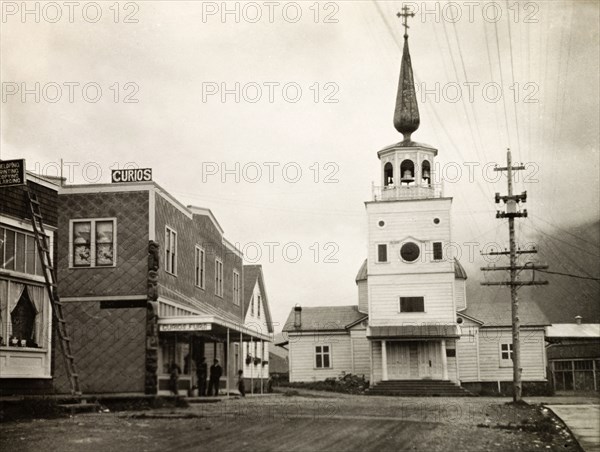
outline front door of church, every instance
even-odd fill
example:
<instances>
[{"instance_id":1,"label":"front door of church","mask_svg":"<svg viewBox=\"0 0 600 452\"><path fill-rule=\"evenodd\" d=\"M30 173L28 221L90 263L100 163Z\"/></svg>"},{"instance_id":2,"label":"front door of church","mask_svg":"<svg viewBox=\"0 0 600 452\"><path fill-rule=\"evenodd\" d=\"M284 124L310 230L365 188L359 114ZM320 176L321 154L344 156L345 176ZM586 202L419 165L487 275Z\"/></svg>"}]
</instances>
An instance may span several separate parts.
<instances>
[{"instance_id":1,"label":"front door of church","mask_svg":"<svg viewBox=\"0 0 600 452\"><path fill-rule=\"evenodd\" d=\"M388 379L393 380L426 379L442 379L442 364L439 343L434 341L398 341L396 342L387 342Z\"/></svg>"}]
</instances>

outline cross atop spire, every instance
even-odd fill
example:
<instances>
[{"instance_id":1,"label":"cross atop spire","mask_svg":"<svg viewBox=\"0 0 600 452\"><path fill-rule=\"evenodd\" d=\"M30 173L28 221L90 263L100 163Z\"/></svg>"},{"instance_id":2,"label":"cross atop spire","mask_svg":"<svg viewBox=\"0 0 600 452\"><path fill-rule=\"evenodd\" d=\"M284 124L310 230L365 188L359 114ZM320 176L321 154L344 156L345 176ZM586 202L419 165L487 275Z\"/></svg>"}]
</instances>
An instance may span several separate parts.
<instances>
[{"instance_id":1,"label":"cross atop spire","mask_svg":"<svg viewBox=\"0 0 600 452\"><path fill-rule=\"evenodd\" d=\"M419 128L420 120L414 84L413 73L408 43L408 36L407 31L409 27L407 23L408 17L414 17L415 13L410 11L406 5L402 8L403 12L396 15L403 18L403 25L405 29L404 40L404 44L398 88L394 116L394 126L404 137L404 142L409 143L411 140L411 134Z\"/></svg>"},{"instance_id":2,"label":"cross atop spire","mask_svg":"<svg viewBox=\"0 0 600 452\"><path fill-rule=\"evenodd\" d=\"M407 5L402 6L402 13L398 12L397 15L398 18L402 18L403 22L404 32L404 39L408 39L408 28L410 28L407 21L408 21L408 17L414 17L416 13L412 12L409 12L409 9Z\"/></svg>"}]
</instances>

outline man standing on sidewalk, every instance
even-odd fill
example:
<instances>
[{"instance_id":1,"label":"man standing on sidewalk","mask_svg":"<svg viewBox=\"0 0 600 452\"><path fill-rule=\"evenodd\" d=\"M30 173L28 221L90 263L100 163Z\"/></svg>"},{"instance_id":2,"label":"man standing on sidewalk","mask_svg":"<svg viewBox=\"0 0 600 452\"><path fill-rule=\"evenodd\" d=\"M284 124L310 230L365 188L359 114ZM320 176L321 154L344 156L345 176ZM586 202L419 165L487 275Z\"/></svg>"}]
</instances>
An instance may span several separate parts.
<instances>
[{"instance_id":1,"label":"man standing on sidewalk","mask_svg":"<svg viewBox=\"0 0 600 452\"><path fill-rule=\"evenodd\" d=\"M222 373L222 368L219 363L219 359L215 359L213 364L210 368L210 374L208 392L208 396L213 395L213 387L214 389L214 396L218 396L219 392L219 386L220 380Z\"/></svg>"},{"instance_id":2,"label":"man standing on sidewalk","mask_svg":"<svg viewBox=\"0 0 600 452\"><path fill-rule=\"evenodd\" d=\"M206 387L207 371L207 367L206 358L202 356L201 362L197 364L196 371L197 375L198 395L202 397L206 395Z\"/></svg>"}]
</instances>

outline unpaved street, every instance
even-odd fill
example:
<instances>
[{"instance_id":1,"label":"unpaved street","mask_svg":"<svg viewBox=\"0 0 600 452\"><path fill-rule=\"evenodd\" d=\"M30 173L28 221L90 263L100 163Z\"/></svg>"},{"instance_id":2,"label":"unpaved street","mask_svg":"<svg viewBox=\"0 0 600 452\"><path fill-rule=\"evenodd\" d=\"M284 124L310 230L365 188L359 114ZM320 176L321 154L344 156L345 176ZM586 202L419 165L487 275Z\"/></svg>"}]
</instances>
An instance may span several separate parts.
<instances>
[{"instance_id":1,"label":"unpaved street","mask_svg":"<svg viewBox=\"0 0 600 452\"><path fill-rule=\"evenodd\" d=\"M578 447L566 430L550 416L542 414L536 406L513 407L505 404L507 399L478 398L428 399L329 395L306 394L287 397L279 395L269 397L225 400L217 403L193 405L185 408L82 414L68 418L1 423L1 449L5 451L83 451L114 451L133 450L140 451L193 450L236 451L240 450L291 451L321 450L326 451L393 451L414 450L441 451L452 450L469 451L544 450L579 451Z\"/></svg>"}]
</instances>

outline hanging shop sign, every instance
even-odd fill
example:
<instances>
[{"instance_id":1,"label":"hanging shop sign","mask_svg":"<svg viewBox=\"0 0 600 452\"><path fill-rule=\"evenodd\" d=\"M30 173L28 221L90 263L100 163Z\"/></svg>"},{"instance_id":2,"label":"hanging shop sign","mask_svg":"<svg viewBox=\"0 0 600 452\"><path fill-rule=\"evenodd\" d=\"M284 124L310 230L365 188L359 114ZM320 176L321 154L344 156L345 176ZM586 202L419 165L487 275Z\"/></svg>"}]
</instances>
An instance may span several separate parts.
<instances>
[{"instance_id":1,"label":"hanging shop sign","mask_svg":"<svg viewBox=\"0 0 600 452\"><path fill-rule=\"evenodd\" d=\"M25 185L26 183L25 159L17 159L15 160L8 160L0 161L0 186L4 187L6 186Z\"/></svg>"},{"instance_id":2,"label":"hanging shop sign","mask_svg":"<svg viewBox=\"0 0 600 452\"><path fill-rule=\"evenodd\" d=\"M159 331L163 332L182 331L208 331L212 329L212 325L209 323L182 323L180 324L159 324Z\"/></svg>"}]
</instances>

